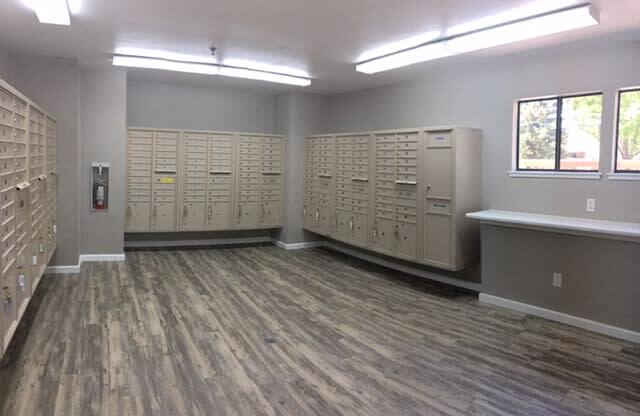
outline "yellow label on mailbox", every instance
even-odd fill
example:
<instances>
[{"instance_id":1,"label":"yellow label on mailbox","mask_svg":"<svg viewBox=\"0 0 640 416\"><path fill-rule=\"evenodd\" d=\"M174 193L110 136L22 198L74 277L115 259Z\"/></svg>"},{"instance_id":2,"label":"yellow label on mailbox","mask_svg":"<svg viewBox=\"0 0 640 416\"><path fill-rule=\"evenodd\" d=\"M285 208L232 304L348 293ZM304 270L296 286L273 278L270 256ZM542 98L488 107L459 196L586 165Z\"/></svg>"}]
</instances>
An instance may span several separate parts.
<instances>
[{"instance_id":1,"label":"yellow label on mailbox","mask_svg":"<svg viewBox=\"0 0 640 416\"><path fill-rule=\"evenodd\" d=\"M164 177L160 179L160 182L166 184L172 184L176 182L176 179L171 177Z\"/></svg>"}]
</instances>

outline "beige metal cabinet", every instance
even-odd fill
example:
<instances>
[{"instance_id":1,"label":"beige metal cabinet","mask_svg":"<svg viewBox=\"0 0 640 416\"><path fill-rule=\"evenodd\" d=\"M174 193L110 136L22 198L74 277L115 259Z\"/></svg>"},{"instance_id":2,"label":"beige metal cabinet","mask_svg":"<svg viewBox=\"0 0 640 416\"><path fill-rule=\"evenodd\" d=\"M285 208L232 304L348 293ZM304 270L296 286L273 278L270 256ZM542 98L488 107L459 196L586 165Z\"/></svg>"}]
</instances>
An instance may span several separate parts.
<instances>
[{"instance_id":1,"label":"beige metal cabinet","mask_svg":"<svg viewBox=\"0 0 640 416\"><path fill-rule=\"evenodd\" d=\"M128 232L139 232L150 231L151 205L152 183L153 153L153 142L154 134L152 130L147 130L129 129L127 147L128 154L127 165L127 200L125 230Z\"/></svg>"},{"instance_id":2,"label":"beige metal cabinet","mask_svg":"<svg viewBox=\"0 0 640 416\"><path fill-rule=\"evenodd\" d=\"M422 175L425 186L423 197L423 246L422 261L426 264L450 270L459 270L472 264L478 260L479 252L479 233L478 226L464 217L466 213L480 209L480 168L481 146L479 131L470 129L442 129L440 130L427 130L423 139L424 158L425 162Z\"/></svg>"},{"instance_id":3,"label":"beige metal cabinet","mask_svg":"<svg viewBox=\"0 0 640 416\"><path fill-rule=\"evenodd\" d=\"M283 137L279 136L262 137L261 154L260 202L259 223L260 228L276 228L282 226L282 208L284 193L284 184L283 180L285 149L285 141Z\"/></svg>"},{"instance_id":4,"label":"beige metal cabinet","mask_svg":"<svg viewBox=\"0 0 640 416\"><path fill-rule=\"evenodd\" d=\"M182 196L181 201L180 230L185 231L196 231L205 229L205 220L207 184L209 156L209 137L206 133L188 132L182 132L181 192Z\"/></svg>"},{"instance_id":5,"label":"beige metal cabinet","mask_svg":"<svg viewBox=\"0 0 640 416\"><path fill-rule=\"evenodd\" d=\"M0 300L0 354L5 350L18 324L55 248L55 238L51 233L55 218L56 190L55 181L49 180L48 174L56 170L55 150L56 146L56 121L40 108L0 79Z\"/></svg>"},{"instance_id":6,"label":"beige metal cabinet","mask_svg":"<svg viewBox=\"0 0 640 416\"><path fill-rule=\"evenodd\" d=\"M238 140L237 175L235 225L236 229L276 228L282 226L282 204L284 192L283 185L285 142L282 136L239 135Z\"/></svg>"},{"instance_id":7,"label":"beige metal cabinet","mask_svg":"<svg viewBox=\"0 0 640 416\"><path fill-rule=\"evenodd\" d=\"M329 136L314 136L306 139L305 148L304 229L397 258L450 270L458 270L478 261L478 227L464 218L464 213L480 209L480 132L475 129L450 128L423 128ZM333 216L333 227L323 228L319 219L324 195L333 195L333 206L327 209L327 217ZM322 139L329 153L323 154ZM330 156L324 165L322 155Z\"/></svg>"},{"instance_id":8,"label":"beige metal cabinet","mask_svg":"<svg viewBox=\"0 0 640 416\"><path fill-rule=\"evenodd\" d=\"M304 203L304 228L321 235L329 236L335 229L335 173L336 156L335 151L335 140L333 136L318 136L305 139L305 180Z\"/></svg>"},{"instance_id":9,"label":"beige metal cabinet","mask_svg":"<svg viewBox=\"0 0 640 416\"><path fill-rule=\"evenodd\" d=\"M373 201L374 207L374 214L372 234L372 248L384 254L416 262L419 258L418 184L419 142L421 134L419 130L412 131L398 131L377 133L374 137L375 147L375 180Z\"/></svg>"},{"instance_id":10,"label":"beige metal cabinet","mask_svg":"<svg viewBox=\"0 0 640 416\"><path fill-rule=\"evenodd\" d=\"M153 140L153 161L151 207L151 231L177 231L178 185L178 172L180 135L180 131L154 131Z\"/></svg>"},{"instance_id":11,"label":"beige metal cabinet","mask_svg":"<svg viewBox=\"0 0 640 416\"><path fill-rule=\"evenodd\" d=\"M230 230L233 226L233 220L236 171L236 140L234 134L208 134L208 169L206 182L207 200L205 223L205 230Z\"/></svg>"},{"instance_id":12,"label":"beige metal cabinet","mask_svg":"<svg viewBox=\"0 0 640 416\"><path fill-rule=\"evenodd\" d=\"M336 136L335 201L335 224L333 237L341 241L355 245L364 247L368 246L370 238L371 178L371 142L370 135Z\"/></svg>"},{"instance_id":13,"label":"beige metal cabinet","mask_svg":"<svg viewBox=\"0 0 640 416\"><path fill-rule=\"evenodd\" d=\"M29 104L29 136L28 147L29 151L28 162L28 174L30 185L30 234L31 256L32 254L31 273L35 276L40 276L48 262L45 239L46 221L45 213L48 209L45 199L46 195L45 156L46 139L45 134L45 114L33 105ZM35 291L35 287L39 281L34 281L32 290Z\"/></svg>"},{"instance_id":14,"label":"beige metal cabinet","mask_svg":"<svg viewBox=\"0 0 640 416\"><path fill-rule=\"evenodd\" d=\"M236 193L237 205L235 215L235 228L242 229L254 229L259 227L259 207L261 200L261 152L262 138L258 136L240 136L238 139L238 162L237 195Z\"/></svg>"}]
</instances>

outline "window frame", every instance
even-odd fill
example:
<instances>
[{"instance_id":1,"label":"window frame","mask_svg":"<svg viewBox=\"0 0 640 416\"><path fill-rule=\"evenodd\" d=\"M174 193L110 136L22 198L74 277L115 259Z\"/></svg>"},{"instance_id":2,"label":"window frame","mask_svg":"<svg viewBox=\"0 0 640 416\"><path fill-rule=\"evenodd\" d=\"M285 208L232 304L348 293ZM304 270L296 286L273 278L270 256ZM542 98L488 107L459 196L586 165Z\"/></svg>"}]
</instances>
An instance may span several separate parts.
<instances>
[{"instance_id":1,"label":"window frame","mask_svg":"<svg viewBox=\"0 0 640 416\"><path fill-rule=\"evenodd\" d=\"M547 173L592 174L601 172L601 159L598 160L598 169L594 170L561 169L562 121L563 99L578 98L590 96L601 96L603 107L601 115L600 134L600 143L602 143L602 129L604 110L604 93L600 91L591 92L543 97L517 100L516 135L515 164L516 172L520 173L535 172ZM520 167L520 132L521 110L521 104L541 101L556 101L556 115L555 160L554 169L525 169Z\"/></svg>"},{"instance_id":2,"label":"window frame","mask_svg":"<svg viewBox=\"0 0 640 416\"><path fill-rule=\"evenodd\" d=\"M622 170L618 169L618 153L619 143L620 121L622 94L632 92L640 92L640 87L634 87L630 88L620 89L617 91L616 110L615 130L614 137L614 149L613 172L615 174L629 174L636 175L640 174L640 170Z\"/></svg>"}]
</instances>

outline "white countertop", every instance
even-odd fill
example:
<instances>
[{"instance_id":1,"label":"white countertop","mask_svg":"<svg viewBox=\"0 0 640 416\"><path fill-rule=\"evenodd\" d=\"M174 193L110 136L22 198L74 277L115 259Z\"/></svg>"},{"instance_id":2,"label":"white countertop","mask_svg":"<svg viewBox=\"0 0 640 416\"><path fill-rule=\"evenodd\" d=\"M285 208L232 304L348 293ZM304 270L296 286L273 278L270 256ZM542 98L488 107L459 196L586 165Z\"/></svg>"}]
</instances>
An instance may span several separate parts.
<instances>
[{"instance_id":1,"label":"white countertop","mask_svg":"<svg viewBox=\"0 0 640 416\"><path fill-rule=\"evenodd\" d=\"M605 237L627 239L640 239L640 223L634 223L599 220L585 218L557 216L510 211L496 210L492 210L483 211L465 214L467 218L474 219L484 222L517 226L524 228L546 229L550 231L565 232L575 232Z\"/></svg>"}]
</instances>

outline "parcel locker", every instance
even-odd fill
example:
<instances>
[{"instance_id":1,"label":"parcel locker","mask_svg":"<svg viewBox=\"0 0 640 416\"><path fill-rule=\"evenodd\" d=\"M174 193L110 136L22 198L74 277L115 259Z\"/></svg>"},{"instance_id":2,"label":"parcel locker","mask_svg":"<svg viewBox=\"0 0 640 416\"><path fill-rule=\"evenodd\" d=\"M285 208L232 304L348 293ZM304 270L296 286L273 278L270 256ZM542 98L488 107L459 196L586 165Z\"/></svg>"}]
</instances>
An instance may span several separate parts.
<instances>
[{"instance_id":1,"label":"parcel locker","mask_svg":"<svg viewBox=\"0 0 640 416\"><path fill-rule=\"evenodd\" d=\"M479 226L466 218L465 213L480 210L480 157L481 151L480 132L469 129L444 130L426 131L423 146L425 164L423 172L425 187L423 197L423 234L422 261L426 264L451 270L459 270L475 263L479 256Z\"/></svg>"}]
</instances>

